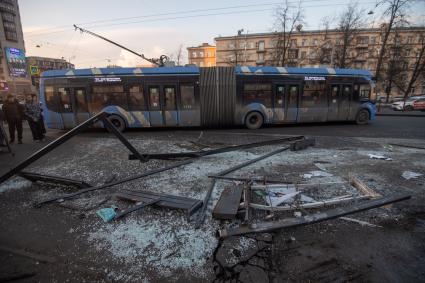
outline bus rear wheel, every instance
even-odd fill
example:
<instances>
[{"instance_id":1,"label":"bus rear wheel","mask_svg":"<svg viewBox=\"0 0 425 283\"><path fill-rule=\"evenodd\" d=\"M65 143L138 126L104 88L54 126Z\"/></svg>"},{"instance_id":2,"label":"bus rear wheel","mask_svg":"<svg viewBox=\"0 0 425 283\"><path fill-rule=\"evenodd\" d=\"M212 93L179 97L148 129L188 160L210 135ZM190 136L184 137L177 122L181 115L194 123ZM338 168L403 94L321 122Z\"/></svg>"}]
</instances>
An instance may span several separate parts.
<instances>
[{"instance_id":1,"label":"bus rear wheel","mask_svg":"<svg viewBox=\"0 0 425 283\"><path fill-rule=\"evenodd\" d=\"M369 111L365 109L361 109L358 113L356 119L356 123L359 125L363 125L368 124L370 120L370 116Z\"/></svg>"},{"instance_id":2,"label":"bus rear wheel","mask_svg":"<svg viewBox=\"0 0 425 283\"><path fill-rule=\"evenodd\" d=\"M262 126L263 122L263 117L261 113L257 112L251 112L246 116L245 123L246 127L249 129L258 129Z\"/></svg>"},{"instance_id":3,"label":"bus rear wheel","mask_svg":"<svg viewBox=\"0 0 425 283\"><path fill-rule=\"evenodd\" d=\"M108 120L121 132L123 132L125 130L126 126L125 121L120 117L116 115L112 115L108 117Z\"/></svg>"}]
</instances>

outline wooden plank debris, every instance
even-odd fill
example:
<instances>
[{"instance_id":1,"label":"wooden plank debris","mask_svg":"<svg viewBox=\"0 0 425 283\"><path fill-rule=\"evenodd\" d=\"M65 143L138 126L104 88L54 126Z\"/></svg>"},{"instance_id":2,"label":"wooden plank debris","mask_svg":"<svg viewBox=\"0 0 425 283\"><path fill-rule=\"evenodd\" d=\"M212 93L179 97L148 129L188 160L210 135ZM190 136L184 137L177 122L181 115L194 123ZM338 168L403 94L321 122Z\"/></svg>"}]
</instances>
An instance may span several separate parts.
<instances>
[{"instance_id":1,"label":"wooden plank debris","mask_svg":"<svg viewBox=\"0 0 425 283\"><path fill-rule=\"evenodd\" d=\"M213 210L212 214L215 219L230 220L235 219L237 214L241 199L243 190L243 185L238 185L232 188L227 187L223 190L217 203Z\"/></svg>"},{"instance_id":2,"label":"wooden plank debris","mask_svg":"<svg viewBox=\"0 0 425 283\"><path fill-rule=\"evenodd\" d=\"M369 196L372 198L377 198L382 197L382 195L376 192L369 187L363 182L361 181L357 178L350 174L349 177L349 183L354 187L365 195Z\"/></svg>"}]
</instances>

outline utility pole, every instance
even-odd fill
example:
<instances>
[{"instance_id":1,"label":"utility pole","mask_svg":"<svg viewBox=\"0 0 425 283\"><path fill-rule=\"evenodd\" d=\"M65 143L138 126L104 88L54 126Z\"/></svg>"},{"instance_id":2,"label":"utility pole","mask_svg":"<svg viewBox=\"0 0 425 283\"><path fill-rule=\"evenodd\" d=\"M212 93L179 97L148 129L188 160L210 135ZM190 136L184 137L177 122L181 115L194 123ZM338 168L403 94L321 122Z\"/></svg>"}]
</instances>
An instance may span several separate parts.
<instances>
[{"instance_id":1,"label":"utility pole","mask_svg":"<svg viewBox=\"0 0 425 283\"><path fill-rule=\"evenodd\" d=\"M74 26L75 30L79 30L82 34L84 32L99 38L119 47L135 55L136 55L149 62L160 67L163 67L168 60L169 62L169 57L165 55L161 55L160 58L148 58L143 55L145 54L140 54L122 45L104 37L95 33L80 27L74 24Z\"/></svg>"}]
</instances>

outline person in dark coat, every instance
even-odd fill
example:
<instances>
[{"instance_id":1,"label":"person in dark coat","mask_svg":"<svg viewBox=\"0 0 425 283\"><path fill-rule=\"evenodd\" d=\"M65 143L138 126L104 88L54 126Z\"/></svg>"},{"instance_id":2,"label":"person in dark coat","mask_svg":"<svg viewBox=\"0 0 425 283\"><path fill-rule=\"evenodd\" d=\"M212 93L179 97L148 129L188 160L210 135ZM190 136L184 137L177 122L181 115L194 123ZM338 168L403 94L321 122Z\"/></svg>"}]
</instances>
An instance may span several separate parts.
<instances>
[{"instance_id":1,"label":"person in dark coat","mask_svg":"<svg viewBox=\"0 0 425 283\"><path fill-rule=\"evenodd\" d=\"M22 144L22 122L24 115L24 108L13 96L9 94L6 101L3 106L3 110L5 118L9 126L10 143L13 143L15 140L15 130L17 131L18 141L19 144Z\"/></svg>"},{"instance_id":2,"label":"person in dark coat","mask_svg":"<svg viewBox=\"0 0 425 283\"><path fill-rule=\"evenodd\" d=\"M4 119L4 114L1 108L0 109L0 147L1 147L5 146L7 141L5 140L6 138L3 134L2 128Z\"/></svg>"},{"instance_id":3,"label":"person in dark coat","mask_svg":"<svg viewBox=\"0 0 425 283\"><path fill-rule=\"evenodd\" d=\"M41 126L41 109L39 103L38 104L36 95L28 95L26 98L25 104L25 108L24 113L30 127L34 141L38 142L44 140L44 136L42 127Z\"/></svg>"}]
</instances>

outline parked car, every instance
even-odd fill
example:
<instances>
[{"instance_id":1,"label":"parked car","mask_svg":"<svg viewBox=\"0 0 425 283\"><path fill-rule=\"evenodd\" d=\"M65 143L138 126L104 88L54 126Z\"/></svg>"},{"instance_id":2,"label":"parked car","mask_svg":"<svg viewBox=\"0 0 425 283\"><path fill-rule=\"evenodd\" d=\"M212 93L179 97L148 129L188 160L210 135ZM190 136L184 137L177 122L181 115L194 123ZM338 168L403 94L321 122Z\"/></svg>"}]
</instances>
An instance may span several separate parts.
<instances>
[{"instance_id":1,"label":"parked car","mask_svg":"<svg viewBox=\"0 0 425 283\"><path fill-rule=\"evenodd\" d=\"M391 105L391 109L395 110L396 111L403 111L401 110L410 111L415 110L414 106L414 102L425 98L425 96L412 96L405 100L407 101L402 100L394 102Z\"/></svg>"},{"instance_id":2,"label":"parked car","mask_svg":"<svg viewBox=\"0 0 425 283\"><path fill-rule=\"evenodd\" d=\"M421 98L413 102L413 109L416 110L425 111L425 98Z\"/></svg>"}]
</instances>

